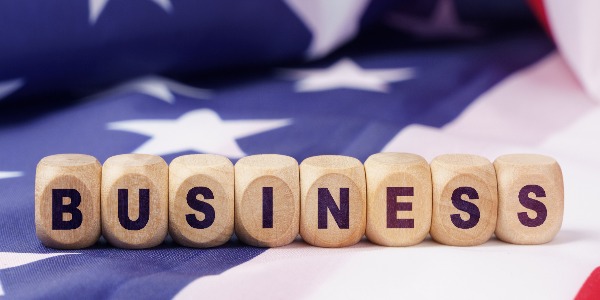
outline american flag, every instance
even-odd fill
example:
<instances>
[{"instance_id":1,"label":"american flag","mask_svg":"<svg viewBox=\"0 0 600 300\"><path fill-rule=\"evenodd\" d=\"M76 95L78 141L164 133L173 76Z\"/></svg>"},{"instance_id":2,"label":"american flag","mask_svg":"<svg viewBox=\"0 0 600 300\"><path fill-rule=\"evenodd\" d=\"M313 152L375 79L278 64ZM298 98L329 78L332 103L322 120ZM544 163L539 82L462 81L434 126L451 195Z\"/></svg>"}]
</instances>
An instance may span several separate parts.
<instances>
[{"instance_id":1,"label":"american flag","mask_svg":"<svg viewBox=\"0 0 600 300\"><path fill-rule=\"evenodd\" d=\"M147 0L29 1L0 0L0 294L7 299L68 298L162 299L212 298L279 299L310 298L389 298L532 299L600 299L600 265L600 202L597 198L600 141L599 76L598 1L446 0L284 0L240 1ZM63 251L44 247L36 237L34 222L34 167L42 157L58 153L87 153L102 161L121 153L148 153L162 156L168 162L181 154L212 153L226 156L234 161L249 154L276 153L291 155L299 161L318 154L342 154L364 160L371 154L384 151L413 152L430 159L442 153L474 153L493 159L501 154L526 152L547 154L556 158L563 168L565 183L565 215L562 229L550 244L531 246L512 245L493 239L480 246L462 248L439 245L428 238L417 246L399 248L381 247L364 240L349 248L325 249L309 246L299 239L288 246L270 249L250 247L234 238L224 246L206 249L183 248L168 238L161 246L144 250L123 250L110 246L102 239L90 249Z\"/></svg>"}]
</instances>

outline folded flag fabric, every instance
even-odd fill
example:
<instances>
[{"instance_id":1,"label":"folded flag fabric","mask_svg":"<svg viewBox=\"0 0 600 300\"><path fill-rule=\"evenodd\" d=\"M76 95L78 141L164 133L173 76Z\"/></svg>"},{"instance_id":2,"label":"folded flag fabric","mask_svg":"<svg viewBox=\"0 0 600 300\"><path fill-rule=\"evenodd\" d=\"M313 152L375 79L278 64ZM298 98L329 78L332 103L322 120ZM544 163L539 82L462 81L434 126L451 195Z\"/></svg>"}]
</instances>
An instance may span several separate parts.
<instances>
[{"instance_id":1,"label":"folded flag fabric","mask_svg":"<svg viewBox=\"0 0 600 300\"><path fill-rule=\"evenodd\" d=\"M386 0L371 4L368 0L336 1L265 0L249 3L234 1L152 0L117 1L113 0L87 0L74 3L51 3L44 1L36 1L25 4L20 1L3 1L0 5L0 35L2 39L0 50L0 81L4 81L4 90L16 90L13 97L51 96L59 98L86 95L104 87L149 74L181 74L262 66L291 61L322 57L357 34L363 24L367 25L377 19L393 2Z\"/></svg>"},{"instance_id":2,"label":"folded flag fabric","mask_svg":"<svg viewBox=\"0 0 600 300\"><path fill-rule=\"evenodd\" d=\"M277 66L322 58L383 20L400 30L426 37L467 37L471 34L482 34L485 28L498 27L507 22L517 24L532 19L521 0L499 1L478 4L474 1L438 1L344 0L265 0L243 3L235 1L151 0L93 0L53 3L37 0L26 3L16 0L0 2L0 96L5 96L4 102L19 99L40 99L44 101L69 98L74 99L96 93L108 87L151 74L159 74L171 77L193 77L210 72L238 72L242 69L251 69ZM476 30L462 25L454 18L459 10L464 11L465 18L478 25Z\"/></svg>"},{"instance_id":3,"label":"folded flag fabric","mask_svg":"<svg viewBox=\"0 0 600 300\"><path fill-rule=\"evenodd\" d=\"M600 11L600 2L591 0L577 1L572 3L558 0L530 0L531 4L535 11L557 43L558 48L565 59L587 92L596 99L600 99L600 63L598 60L598 54L600 50L600 38L596 32L600 25L600 20L595 16L595 12Z\"/></svg>"},{"instance_id":4,"label":"folded flag fabric","mask_svg":"<svg viewBox=\"0 0 600 300\"><path fill-rule=\"evenodd\" d=\"M9 299L64 298L303 298L363 298L367 297L532 299L597 298L597 272L591 272L600 265L600 230L597 215L600 203L594 201L600 145L597 140L600 116L597 104L581 87L546 32L536 22L522 1L435 0L431 1L267 1L249 3L172 0L92 0L73 3L6 1L0 3L0 82L0 294ZM234 239L222 247L195 250L177 245L169 238L159 247L143 250L121 250L101 241L89 249L61 251L43 247L34 234L34 181L36 163L44 156L59 153L87 153L103 162L110 156L123 153L159 154L168 162L181 154L214 153L236 160L248 154L281 153L301 160L317 154L345 154L364 160L371 154L384 151L414 152L430 160L441 153L475 153L492 159L504 153L529 152L554 156L563 168L565 183L565 215L562 229L551 243L534 246L511 245L494 239L479 247L448 247L428 240L414 247L398 248L376 246L365 240L349 248L323 249L306 245L300 240L284 247L268 249L249 247Z\"/></svg>"}]
</instances>

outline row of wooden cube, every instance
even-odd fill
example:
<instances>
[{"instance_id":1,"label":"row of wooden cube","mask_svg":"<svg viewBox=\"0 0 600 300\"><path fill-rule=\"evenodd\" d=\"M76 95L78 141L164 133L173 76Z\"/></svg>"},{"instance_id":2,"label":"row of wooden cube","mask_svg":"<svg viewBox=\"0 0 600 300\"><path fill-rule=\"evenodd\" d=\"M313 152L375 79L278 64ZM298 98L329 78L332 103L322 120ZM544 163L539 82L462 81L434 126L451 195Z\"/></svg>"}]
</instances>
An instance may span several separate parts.
<instances>
[{"instance_id":1,"label":"row of wooden cube","mask_svg":"<svg viewBox=\"0 0 600 300\"><path fill-rule=\"evenodd\" d=\"M552 240L561 227L564 201L561 169L555 160L547 156L532 154L516 154L500 156L493 163L477 155L451 154L438 156L429 164L419 155L403 153L377 153L368 158L364 165L353 157L326 155L307 158L299 166L296 160L288 156L269 154L244 157L233 166L230 160L222 156L206 154L188 155L175 158L169 166L157 155L127 154L110 157L102 167L93 156L78 154L60 154L43 158L37 166L35 198L36 234L45 246L70 250L94 245L102 234L109 243L117 247L136 249L152 247L161 244L168 233L181 245L201 248L218 246L228 241L234 232L240 240L252 246L273 247L289 244L300 234L307 243L323 247L343 247L357 243L365 234L372 243L388 246L408 246L420 243L429 234L438 242L449 245L468 246L483 244L495 233L500 240L516 244L541 244Z\"/></svg>"}]
</instances>

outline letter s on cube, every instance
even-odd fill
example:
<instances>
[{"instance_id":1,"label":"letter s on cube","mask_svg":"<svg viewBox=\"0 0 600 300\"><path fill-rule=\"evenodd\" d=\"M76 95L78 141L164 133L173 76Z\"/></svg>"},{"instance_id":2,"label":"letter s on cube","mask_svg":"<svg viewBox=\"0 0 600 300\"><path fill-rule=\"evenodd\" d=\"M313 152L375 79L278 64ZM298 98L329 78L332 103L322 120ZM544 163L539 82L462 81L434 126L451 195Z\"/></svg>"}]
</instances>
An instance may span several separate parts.
<instances>
[{"instance_id":1,"label":"letter s on cube","mask_svg":"<svg viewBox=\"0 0 600 300\"><path fill-rule=\"evenodd\" d=\"M487 159L478 155L456 154L445 154L434 158L431 163L433 194L433 200L432 221L430 233L433 239L439 243L456 246L471 246L483 244L493 235L496 226L498 203L496 176L492 163Z\"/></svg>"},{"instance_id":2,"label":"letter s on cube","mask_svg":"<svg viewBox=\"0 0 600 300\"><path fill-rule=\"evenodd\" d=\"M215 247L226 243L232 235L234 230L234 167L229 159L220 155L204 154L195 154L176 157L169 166L169 232L174 241L181 245L199 248Z\"/></svg>"},{"instance_id":3,"label":"letter s on cube","mask_svg":"<svg viewBox=\"0 0 600 300\"><path fill-rule=\"evenodd\" d=\"M556 160L547 156L536 154L511 154L498 157L494 163L497 175L499 195L499 209L498 222L496 230L496 236L503 241L515 244L542 244L551 241L561 228L564 210L564 191L562 171Z\"/></svg>"}]
</instances>

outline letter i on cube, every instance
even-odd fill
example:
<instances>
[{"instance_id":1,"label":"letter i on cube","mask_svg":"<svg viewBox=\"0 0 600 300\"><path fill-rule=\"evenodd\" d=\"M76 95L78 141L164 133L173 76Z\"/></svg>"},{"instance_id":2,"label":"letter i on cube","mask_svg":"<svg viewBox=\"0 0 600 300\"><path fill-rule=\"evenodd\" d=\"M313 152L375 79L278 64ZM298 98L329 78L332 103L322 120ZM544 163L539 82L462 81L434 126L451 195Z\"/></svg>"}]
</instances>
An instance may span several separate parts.
<instances>
[{"instance_id":1,"label":"letter i on cube","mask_svg":"<svg viewBox=\"0 0 600 300\"><path fill-rule=\"evenodd\" d=\"M265 154L244 157L235 164L235 229L237 237L247 244L259 247L274 247L287 245L297 237L299 230L300 204L299 175L298 162L293 158L288 156L273 154Z\"/></svg>"}]
</instances>

